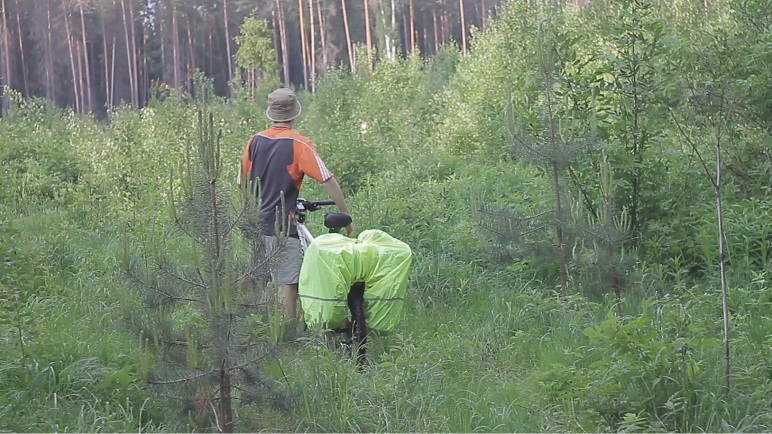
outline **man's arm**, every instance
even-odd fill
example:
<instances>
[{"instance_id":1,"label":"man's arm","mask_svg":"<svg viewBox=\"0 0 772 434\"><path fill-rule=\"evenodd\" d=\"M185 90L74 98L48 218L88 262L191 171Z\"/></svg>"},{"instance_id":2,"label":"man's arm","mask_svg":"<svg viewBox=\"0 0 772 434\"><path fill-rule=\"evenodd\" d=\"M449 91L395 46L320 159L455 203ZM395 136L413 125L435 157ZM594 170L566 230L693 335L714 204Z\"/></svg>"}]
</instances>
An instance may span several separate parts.
<instances>
[{"instance_id":1,"label":"man's arm","mask_svg":"<svg viewBox=\"0 0 772 434\"><path fill-rule=\"evenodd\" d=\"M346 204L343 194L339 185L337 181L334 176L332 176L322 183L323 186L330 196L335 202L340 211L341 212L346 214L351 215ZM353 222L347 226L347 235L350 236L354 233L354 227Z\"/></svg>"},{"instance_id":2,"label":"man's arm","mask_svg":"<svg viewBox=\"0 0 772 434\"><path fill-rule=\"evenodd\" d=\"M254 137L253 135L246 143L245 149L242 155L242 159L237 178L237 185L241 187L243 183L245 187L249 184L249 174L251 171L252 163L250 158L251 148L251 143Z\"/></svg>"}]
</instances>

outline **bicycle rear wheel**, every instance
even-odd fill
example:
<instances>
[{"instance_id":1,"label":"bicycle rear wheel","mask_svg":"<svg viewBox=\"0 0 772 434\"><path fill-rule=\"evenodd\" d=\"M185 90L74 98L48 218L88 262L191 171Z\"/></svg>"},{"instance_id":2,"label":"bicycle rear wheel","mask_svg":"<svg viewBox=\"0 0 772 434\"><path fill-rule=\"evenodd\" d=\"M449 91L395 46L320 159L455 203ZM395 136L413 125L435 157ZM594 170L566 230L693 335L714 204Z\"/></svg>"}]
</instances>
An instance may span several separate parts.
<instances>
[{"instance_id":1,"label":"bicycle rear wheel","mask_svg":"<svg viewBox=\"0 0 772 434\"><path fill-rule=\"evenodd\" d=\"M364 282L355 282L351 287L348 296L348 304L351 316L351 328L352 340L356 347L357 351L357 355L356 360L358 365L362 365L366 362L367 328L365 319L364 298L364 294L365 286Z\"/></svg>"}]
</instances>

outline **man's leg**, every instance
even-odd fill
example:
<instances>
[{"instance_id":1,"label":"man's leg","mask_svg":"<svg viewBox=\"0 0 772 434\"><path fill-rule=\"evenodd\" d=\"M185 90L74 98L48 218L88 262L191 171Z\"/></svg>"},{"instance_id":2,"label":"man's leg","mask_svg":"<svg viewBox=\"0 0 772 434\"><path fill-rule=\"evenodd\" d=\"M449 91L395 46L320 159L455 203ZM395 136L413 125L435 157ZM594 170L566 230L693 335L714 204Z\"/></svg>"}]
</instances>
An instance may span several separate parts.
<instances>
[{"instance_id":1,"label":"man's leg","mask_svg":"<svg viewBox=\"0 0 772 434\"><path fill-rule=\"evenodd\" d=\"M281 295L281 300L285 311L285 315L290 318L295 318L297 315L297 307L298 287L298 283L292 284L284 284L280 285Z\"/></svg>"},{"instance_id":2,"label":"man's leg","mask_svg":"<svg viewBox=\"0 0 772 434\"><path fill-rule=\"evenodd\" d=\"M302 259L302 252L300 242L297 238L288 237L280 253L280 257L277 269L278 271L278 282L280 286L282 304L284 305L285 313L287 317L295 319L297 315L298 282Z\"/></svg>"}]
</instances>

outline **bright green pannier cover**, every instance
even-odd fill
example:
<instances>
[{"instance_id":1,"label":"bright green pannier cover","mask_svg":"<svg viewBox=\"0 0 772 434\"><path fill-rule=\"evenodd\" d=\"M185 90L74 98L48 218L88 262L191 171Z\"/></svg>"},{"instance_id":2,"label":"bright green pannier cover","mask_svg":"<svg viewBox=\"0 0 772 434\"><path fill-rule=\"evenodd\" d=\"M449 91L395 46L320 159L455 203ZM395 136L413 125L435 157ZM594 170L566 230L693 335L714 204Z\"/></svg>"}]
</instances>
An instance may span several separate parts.
<instances>
[{"instance_id":1,"label":"bright green pannier cover","mask_svg":"<svg viewBox=\"0 0 772 434\"><path fill-rule=\"evenodd\" d=\"M314 239L305 253L299 276L299 298L306 322L310 328L320 324L324 328L336 328L342 326L349 313L346 297L353 282L362 281L367 285L364 293L366 322L367 328L383 332L390 332L398 325L403 307L412 252L407 244L380 230L372 229L361 232L356 239L333 233L323 234Z\"/></svg>"}]
</instances>

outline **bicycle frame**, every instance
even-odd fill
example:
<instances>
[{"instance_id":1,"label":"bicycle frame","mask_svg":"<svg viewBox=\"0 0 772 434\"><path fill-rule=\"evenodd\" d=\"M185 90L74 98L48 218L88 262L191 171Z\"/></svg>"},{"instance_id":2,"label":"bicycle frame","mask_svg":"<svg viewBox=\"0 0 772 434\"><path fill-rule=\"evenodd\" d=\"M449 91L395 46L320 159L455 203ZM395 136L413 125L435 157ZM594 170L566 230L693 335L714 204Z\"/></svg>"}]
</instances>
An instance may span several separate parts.
<instances>
[{"instance_id":1,"label":"bicycle frame","mask_svg":"<svg viewBox=\"0 0 772 434\"><path fill-rule=\"evenodd\" d=\"M333 205L335 201L328 201L308 202L299 198L297 201L297 210L295 222L294 222L297 230L301 246L302 253L305 254L308 247L314 239L313 235L305 224L306 212L310 212L318 210L322 206ZM308 204L312 205L311 209L305 208Z\"/></svg>"},{"instance_id":2,"label":"bicycle frame","mask_svg":"<svg viewBox=\"0 0 772 434\"><path fill-rule=\"evenodd\" d=\"M356 358L357 364L361 366L365 361L367 338L367 330L364 313L364 282L359 281L352 284L347 300L351 317L348 325L330 332L327 337L342 333L347 335L348 343L341 342L350 354L352 340L356 342L357 354ZM295 223L303 255L304 257L308 247L314 240L314 236L305 224L306 212L313 212L327 205L333 205L335 201L321 201L311 202L299 198L297 202ZM339 231L341 222L334 223L328 222L325 216L325 224L331 233ZM349 224L351 218L346 216Z\"/></svg>"}]
</instances>

